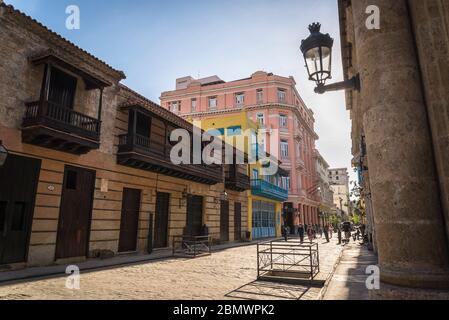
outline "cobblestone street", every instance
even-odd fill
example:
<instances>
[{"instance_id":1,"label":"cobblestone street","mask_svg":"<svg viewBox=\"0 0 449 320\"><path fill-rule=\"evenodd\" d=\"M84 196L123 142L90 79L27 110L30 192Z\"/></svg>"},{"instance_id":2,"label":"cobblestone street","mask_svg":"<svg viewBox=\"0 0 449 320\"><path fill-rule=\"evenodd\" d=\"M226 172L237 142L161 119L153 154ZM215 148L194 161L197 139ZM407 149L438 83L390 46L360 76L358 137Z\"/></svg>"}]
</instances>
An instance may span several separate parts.
<instances>
[{"instance_id":1,"label":"cobblestone street","mask_svg":"<svg viewBox=\"0 0 449 320\"><path fill-rule=\"evenodd\" d=\"M0 287L0 299L74 299L78 300L101 299L158 299L162 300L181 299L193 300L198 299L302 299L306 300L317 299L321 289L302 286L296 286L255 281L257 277L257 250L255 245L251 245L214 252L212 256L203 257L192 260L188 259L170 259L81 273L81 290L71 290L65 288L66 278L65 274L57 277L4 285ZM322 240L318 239L320 246L321 277L327 277L333 269L341 251L341 247L336 245L335 236L330 244L324 244Z\"/></svg>"}]
</instances>

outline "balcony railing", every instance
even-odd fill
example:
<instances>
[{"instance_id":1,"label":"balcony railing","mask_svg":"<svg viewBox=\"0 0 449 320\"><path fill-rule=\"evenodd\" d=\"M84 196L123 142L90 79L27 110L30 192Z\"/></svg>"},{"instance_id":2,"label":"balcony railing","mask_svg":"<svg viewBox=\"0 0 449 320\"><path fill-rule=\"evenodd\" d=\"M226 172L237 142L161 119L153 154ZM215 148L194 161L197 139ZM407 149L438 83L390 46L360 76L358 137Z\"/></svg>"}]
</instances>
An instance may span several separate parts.
<instances>
[{"instance_id":1,"label":"balcony railing","mask_svg":"<svg viewBox=\"0 0 449 320\"><path fill-rule=\"evenodd\" d=\"M137 146L150 149L150 138L140 135L136 134L132 135L128 134L124 134L119 136L119 146L127 146L131 147L133 146Z\"/></svg>"},{"instance_id":2,"label":"balcony railing","mask_svg":"<svg viewBox=\"0 0 449 320\"><path fill-rule=\"evenodd\" d=\"M26 103L26 111L23 126L26 127L38 125L43 125L58 130L77 135L84 138L95 140L99 140L101 122L97 119L96 119L49 101L37 101L37 102Z\"/></svg>"},{"instance_id":3,"label":"balcony railing","mask_svg":"<svg viewBox=\"0 0 449 320\"><path fill-rule=\"evenodd\" d=\"M22 125L22 142L30 144L37 145L41 147L79 155L87 153L94 149L98 149L100 145L100 137L101 121L58 104L44 100L26 103L26 110Z\"/></svg>"},{"instance_id":4,"label":"balcony railing","mask_svg":"<svg viewBox=\"0 0 449 320\"><path fill-rule=\"evenodd\" d=\"M258 179L254 179L256 180L251 180L252 194L254 195L263 197L279 201L284 201L288 200L288 190L268 182L264 180Z\"/></svg>"},{"instance_id":5,"label":"balcony railing","mask_svg":"<svg viewBox=\"0 0 449 320\"><path fill-rule=\"evenodd\" d=\"M248 175L239 172L235 169L234 169L227 172L226 173L225 177L226 187L233 190L239 191L243 191L251 189L250 179Z\"/></svg>"},{"instance_id":6,"label":"balcony railing","mask_svg":"<svg viewBox=\"0 0 449 320\"><path fill-rule=\"evenodd\" d=\"M119 135L118 158L119 164L156 172L160 172L169 175L183 179L209 184L215 184L223 181L222 172L222 167L217 165L193 164L185 164L177 165L173 164L170 158L171 149L171 145L167 143L165 144L155 141L148 137L137 134L128 134Z\"/></svg>"}]
</instances>

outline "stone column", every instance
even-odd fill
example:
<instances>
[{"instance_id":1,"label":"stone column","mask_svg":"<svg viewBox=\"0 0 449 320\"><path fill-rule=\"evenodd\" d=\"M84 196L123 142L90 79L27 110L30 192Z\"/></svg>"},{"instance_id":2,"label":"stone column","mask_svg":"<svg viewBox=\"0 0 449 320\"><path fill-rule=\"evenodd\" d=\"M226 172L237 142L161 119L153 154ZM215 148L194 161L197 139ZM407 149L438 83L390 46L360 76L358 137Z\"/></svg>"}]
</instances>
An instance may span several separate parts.
<instances>
[{"instance_id":1,"label":"stone column","mask_svg":"<svg viewBox=\"0 0 449 320\"><path fill-rule=\"evenodd\" d=\"M305 225L307 220L307 216L306 205L302 205L303 215L302 214L303 220L303 224Z\"/></svg>"},{"instance_id":2,"label":"stone column","mask_svg":"<svg viewBox=\"0 0 449 320\"><path fill-rule=\"evenodd\" d=\"M449 257L441 205L439 197L439 189L425 104L421 87L421 82L406 0L358 0L352 2L358 67L361 77L362 88L360 94L364 131L366 136L367 152L378 249L381 280L384 284L418 288L443 289L449 288ZM370 4L380 7L381 23L381 30L369 30L366 26L367 15L365 10Z\"/></svg>"},{"instance_id":3,"label":"stone column","mask_svg":"<svg viewBox=\"0 0 449 320\"><path fill-rule=\"evenodd\" d=\"M416 39L427 107L432 133L434 149L438 172L441 191L441 198L444 210L447 236L449 233L449 75L449 2L444 0L409 0L413 28Z\"/></svg>"},{"instance_id":4,"label":"stone column","mask_svg":"<svg viewBox=\"0 0 449 320\"><path fill-rule=\"evenodd\" d=\"M305 206L306 212L306 224L310 224L310 217L309 206Z\"/></svg>"}]
</instances>

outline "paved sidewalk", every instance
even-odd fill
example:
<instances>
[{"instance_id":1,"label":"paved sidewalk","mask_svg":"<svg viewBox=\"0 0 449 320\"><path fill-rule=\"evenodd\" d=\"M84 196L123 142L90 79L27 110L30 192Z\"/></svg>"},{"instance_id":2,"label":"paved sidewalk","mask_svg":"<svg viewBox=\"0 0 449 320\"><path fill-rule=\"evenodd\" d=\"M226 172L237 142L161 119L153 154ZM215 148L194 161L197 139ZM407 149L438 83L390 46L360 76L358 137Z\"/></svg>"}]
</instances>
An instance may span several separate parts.
<instances>
[{"instance_id":1,"label":"paved sidewalk","mask_svg":"<svg viewBox=\"0 0 449 320\"><path fill-rule=\"evenodd\" d=\"M339 263L329 283L325 289L323 300L369 300L369 291L366 287L365 281L366 282L368 275L365 273L368 266L377 264L377 258L373 252L367 250L366 246L360 246L358 243L351 240L350 244L345 246Z\"/></svg>"}]
</instances>

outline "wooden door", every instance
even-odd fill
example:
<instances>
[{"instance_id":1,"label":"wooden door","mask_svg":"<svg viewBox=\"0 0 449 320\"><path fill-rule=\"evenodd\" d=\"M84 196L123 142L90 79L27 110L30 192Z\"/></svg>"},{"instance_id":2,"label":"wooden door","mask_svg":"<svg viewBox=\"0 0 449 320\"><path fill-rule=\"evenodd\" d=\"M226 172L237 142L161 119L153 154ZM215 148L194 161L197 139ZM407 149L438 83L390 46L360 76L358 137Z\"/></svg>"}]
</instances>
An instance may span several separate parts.
<instances>
[{"instance_id":1,"label":"wooden door","mask_svg":"<svg viewBox=\"0 0 449 320\"><path fill-rule=\"evenodd\" d=\"M229 202L227 201L221 201L220 220L220 240L223 241L229 241Z\"/></svg>"},{"instance_id":2,"label":"wooden door","mask_svg":"<svg viewBox=\"0 0 449 320\"><path fill-rule=\"evenodd\" d=\"M154 248L163 248L168 247L168 236L169 206L170 194L166 193L161 193L157 193L156 208L155 222L154 241Z\"/></svg>"},{"instance_id":3,"label":"wooden door","mask_svg":"<svg viewBox=\"0 0 449 320\"><path fill-rule=\"evenodd\" d=\"M241 219L241 203L236 202L235 204L234 211L234 240L238 241L241 240L242 233L241 224L242 226Z\"/></svg>"},{"instance_id":4,"label":"wooden door","mask_svg":"<svg viewBox=\"0 0 449 320\"><path fill-rule=\"evenodd\" d=\"M87 257L90 231L92 204L95 185L95 171L77 167L66 166L65 169L60 210L56 249L56 259L70 258L75 257Z\"/></svg>"},{"instance_id":5,"label":"wooden door","mask_svg":"<svg viewBox=\"0 0 449 320\"><path fill-rule=\"evenodd\" d=\"M127 252L136 251L137 247L137 239L139 218L141 195L141 190L124 188L123 193L122 205L121 220L120 236L119 241L119 252Z\"/></svg>"},{"instance_id":6,"label":"wooden door","mask_svg":"<svg viewBox=\"0 0 449 320\"><path fill-rule=\"evenodd\" d=\"M187 223L186 228L185 235L190 236L202 236L203 218L203 197L197 196L189 195L187 199Z\"/></svg>"},{"instance_id":7,"label":"wooden door","mask_svg":"<svg viewBox=\"0 0 449 320\"><path fill-rule=\"evenodd\" d=\"M41 162L40 160L18 156L9 154L3 167L0 168L0 265L14 263L25 262L27 258L30 234L33 217L36 191Z\"/></svg>"}]
</instances>

